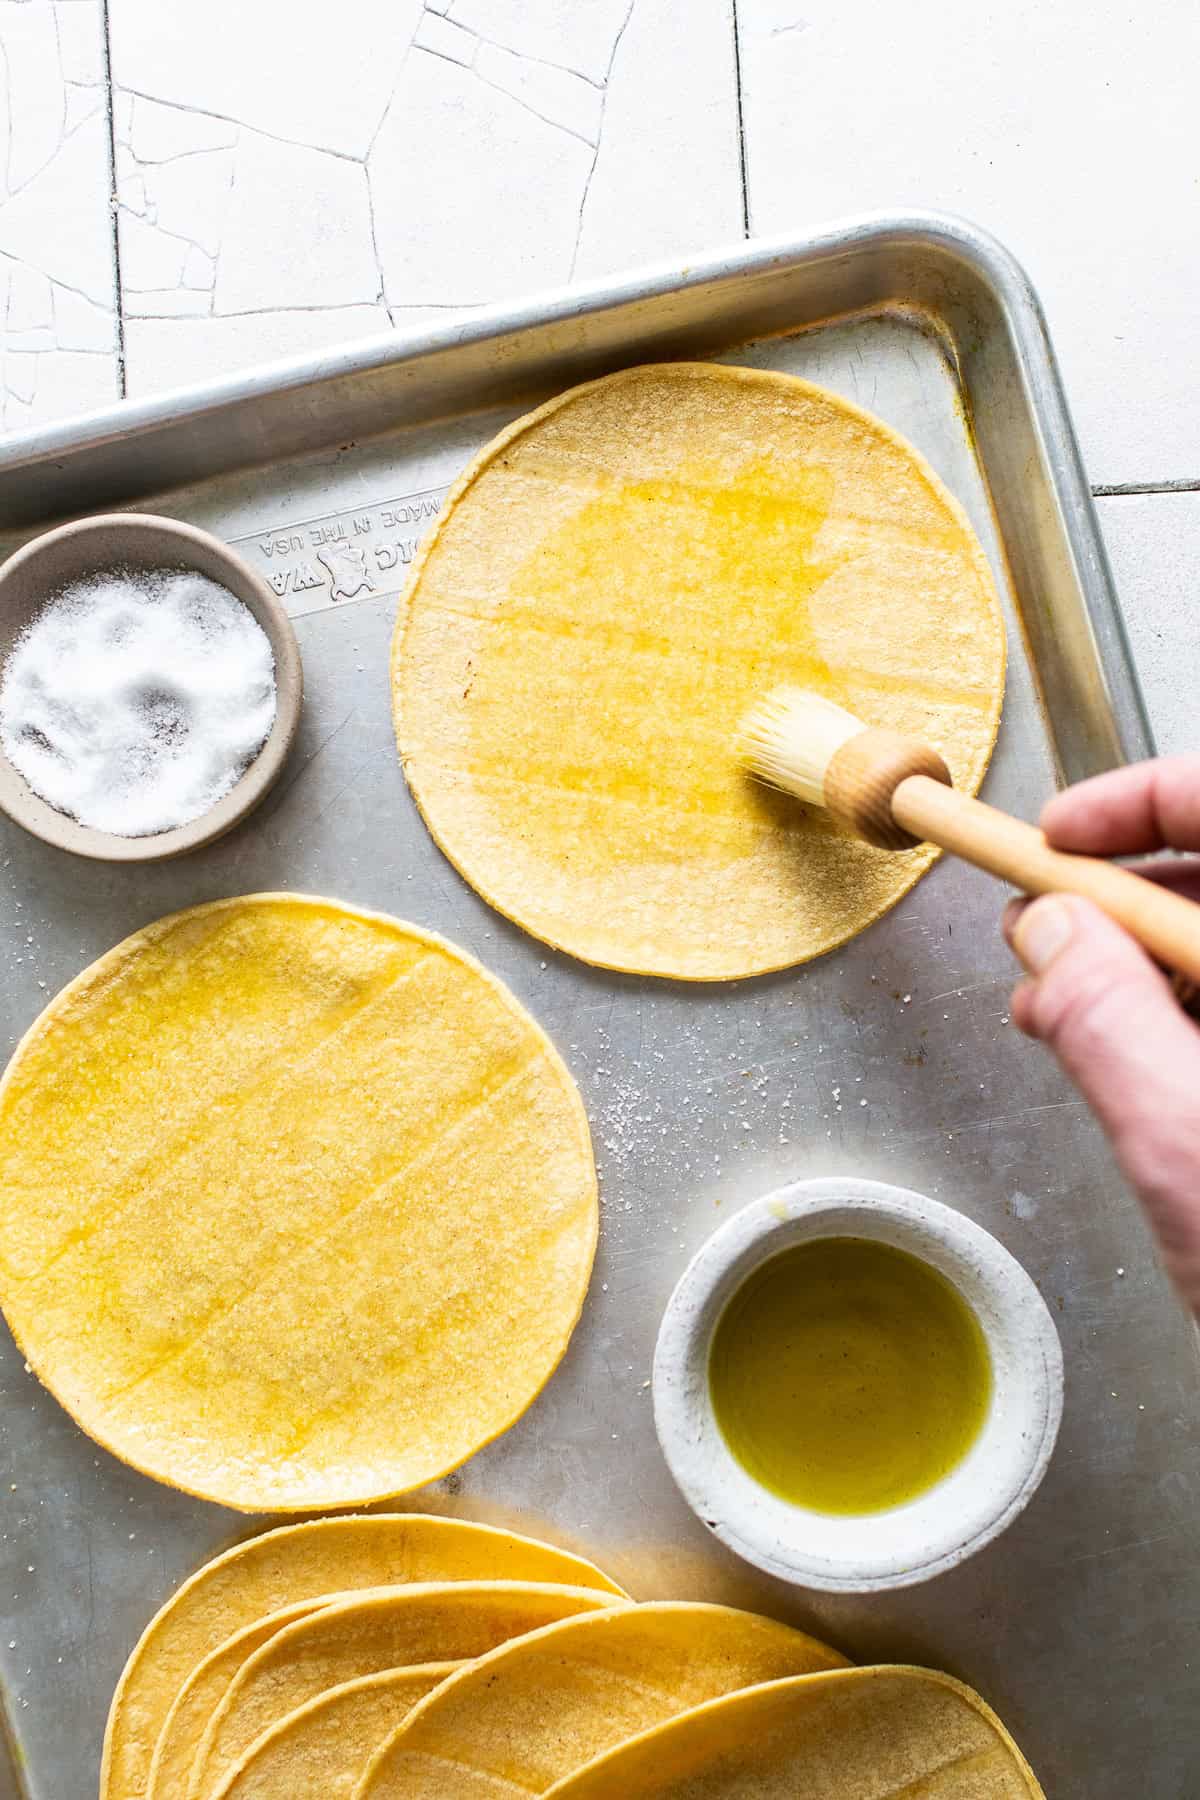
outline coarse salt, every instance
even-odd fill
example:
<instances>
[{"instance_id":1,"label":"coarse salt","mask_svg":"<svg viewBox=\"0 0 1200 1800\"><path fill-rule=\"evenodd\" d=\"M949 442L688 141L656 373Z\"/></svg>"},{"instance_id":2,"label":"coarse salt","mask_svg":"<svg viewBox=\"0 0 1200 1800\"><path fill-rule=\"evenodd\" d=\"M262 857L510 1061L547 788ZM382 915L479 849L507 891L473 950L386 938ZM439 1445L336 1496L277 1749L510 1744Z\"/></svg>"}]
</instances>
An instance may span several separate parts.
<instances>
[{"instance_id":1,"label":"coarse salt","mask_svg":"<svg viewBox=\"0 0 1200 1800\"><path fill-rule=\"evenodd\" d=\"M18 638L0 676L0 740L10 761L42 800L88 827L127 837L152 836L198 819L232 788L269 736L276 712L275 664L269 639L247 606L219 584L194 572L116 570L71 583L49 602Z\"/></svg>"}]
</instances>

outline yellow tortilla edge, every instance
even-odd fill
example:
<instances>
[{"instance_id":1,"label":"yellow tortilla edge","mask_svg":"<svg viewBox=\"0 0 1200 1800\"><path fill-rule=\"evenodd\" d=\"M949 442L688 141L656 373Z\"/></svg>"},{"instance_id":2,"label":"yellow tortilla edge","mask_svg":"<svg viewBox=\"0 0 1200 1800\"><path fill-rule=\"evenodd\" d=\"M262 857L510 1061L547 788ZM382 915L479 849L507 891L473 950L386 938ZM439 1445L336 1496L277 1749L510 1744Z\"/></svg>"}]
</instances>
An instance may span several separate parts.
<instances>
[{"instance_id":1,"label":"yellow tortilla edge","mask_svg":"<svg viewBox=\"0 0 1200 1800\"><path fill-rule=\"evenodd\" d=\"M813 1684L862 1683L882 1677L900 1677L949 1689L985 1720L1012 1757L1014 1765L1028 1788L1029 1800L1047 1800L1033 1770L1002 1721L972 1687L942 1672L906 1664L879 1664L824 1671L741 1689L692 1709L648 1731L633 1736L600 1757L584 1765L546 1790L544 1800L574 1800L577 1793L585 1800L606 1790L593 1784L605 1781L610 1768L629 1753L654 1752L666 1733L685 1732L690 1724L702 1716L706 1722L724 1709L747 1709L757 1697L784 1697Z\"/></svg>"},{"instance_id":2,"label":"yellow tortilla edge","mask_svg":"<svg viewBox=\"0 0 1200 1800\"><path fill-rule=\"evenodd\" d=\"M404 1678L434 1676L436 1684L434 1690L466 1666L460 1661L407 1665L357 1678L325 1690L282 1718L259 1736L235 1763L212 1796L212 1800L225 1800L249 1765L260 1752L277 1742L285 1733L349 1694L387 1686Z\"/></svg>"},{"instance_id":3,"label":"yellow tortilla edge","mask_svg":"<svg viewBox=\"0 0 1200 1800\"><path fill-rule=\"evenodd\" d=\"M211 1715L193 1761L186 1800L215 1800L220 1787L208 1787L207 1767L222 1729L236 1712L245 1687L283 1638L290 1638L293 1629L309 1628L328 1615L342 1617L388 1611L409 1599L425 1600L430 1597L465 1591L482 1599L503 1594L558 1591L580 1599L582 1616L608 1611L609 1607L630 1611L634 1604L602 1590L594 1590L567 1583L534 1582L501 1578L496 1580L411 1583L357 1591L289 1622L244 1660ZM265 1732L238 1753L231 1768L253 1750Z\"/></svg>"},{"instance_id":4,"label":"yellow tortilla edge","mask_svg":"<svg viewBox=\"0 0 1200 1800\"><path fill-rule=\"evenodd\" d=\"M506 1008L526 1022L564 1090L576 1123L578 1145L590 1167L591 1230L585 1271L576 1306L555 1357L536 1388L464 1456L429 1471L409 1485L355 1496L351 1504L358 1508L395 1499L441 1479L504 1434L533 1404L558 1368L580 1318L590 1286L599 1234L599 1189L590 1126L577 1083L550 1036L512 991L474 956L438 933L388 914L318 895L265 891L203 903L169 914L130 934L75 976L48 1004L21 1037L0 1080L0 1112L4 1106L12 1075L26 1051L48 1032L63 1009L88 986L106 977L137 945L149 943L186 920L207 917L261 903L329 908L366 922L384 924L444 953L481 979ZM9 1315L0 1278L0 1306L21 1355L49 1393L91 1440L130 1468L165 1487L249 1515L262 1512L262 1507L168 1477L118 1447L59 1394L39 1366L36 1354L27 1347ZM346 1501L320 1504L300 1499L275 1503L271 1510L284 1515L333 1511Z\"/></svg>"},{"instance_id":5,"label":"yellow tortilla edge","mask_svg":"<svg viewBox=\"0 0 1200 1800\"><path fill-rule=\"evenodd\" d=\"M182 1702L200 1676L207 1671L216 1658L223 1656L240 1642L269 1625L278 1630L343 1597L341 1591L306 1602L290 1603L240 1627L208 1652L196 1663L176 1692L162 1723L151 1757L144 1800L158 1800L158 1789L163 1777L163 1751Z\"/></svg>"},{"instance_id":6,"label":"yellow tortilla edge","mask_svg":"<svg viewBox=\"0 0 1200 1800\"><path fill-rule=\"evenodd\" d=\"M101 1800L108 1796L117 1723L126 1690L149 1650L164 1620L200 1588L210 1576L266 1542L361 1524L372 1526L379 1522L415 1521L421 1528L428 1525L445 1526L549 1549L579 1564L582 1569L596 1574L595 1591L611 1591L618 1599L629 1599L628 1594L586 1558L518 1532L472 1520L422 1513L354 1513L291 1522L240 1540L201 1565L172 1592L147 1623L126 1660L110 1703L103 1744L100 1783ZM186 1680L207 1657L223 1646L215 1645L195 1663ZM339 1592L367 1591L361 1590L335 1590Z\"/></svg>"},{"instance_id":7,"label":"yellow tortilla edge","mask_svg":"<svg viewBox=\"0 0 1200 1800\"><path fill-rule=\"evenodd\" d=\"M605 1629L611 1622L603 1608L550 1623L504 1643L482 1656L464 1663L437 1689L420 1701L378 1746L360 1778L354 1795L370 1800L371 1785L396 1744L417 1724L449 1687L455 1689L478 1679L488 1682L495 1665L544 1641L552 1650L562 1636ZM832 1646L801 1629L768 1616L718 1602L679 1600L661 1600L636 1603L631 1607L614 1609L622 1615L654 1613L685 1614L702 1625L704 1618L717 1614L742 1618L760 1626L766 1624L798 1638L830 1659L829 1673L854 1668L850 1660Z\"/></svg>"},{"instance_id":8,"label":"yellow tortilla edge","mask_svg":"<svg viewBox=\"0 0 1200 1800\"><path fill-rule=\"evenodd\" d=\"M408 770L413 751L405 749L401 684L413 600L424 569L460 500L510 444L556 411L600 387L621 385L646 375L692 375L697 369L745 386L776 387L782 382L825 402L833 401L851 416L906 452L918 473L961 526L972 560L993 597L1001 629L1000 666L990 721L990 734L975 778L959 790L974 795L982 787L998 738L1006 686L1008 659L1007 628L996 580L979 538L963 506L915 445L877 416L830 389L785 372L694 360L635 365L569 388L509 424L472 458L448 491L438 519L418 549L399 599L390 657L393 722L402 773L423 822L437 848L465 882L485 903L531 938L588 966L665 981L681 981L701 985L749 979L800 967L845 945L898 905L943 853L931 844L903 883L871 917L833 935L805 956L761 963L739 973L669 973L632 961L617 962L583 954L549 933L538 931L498 901L486 884L469 875L442 839L426 809L418 783Z\"/></svg>"},{"instance_id":9,"label":"yellow tortilla edge","mask_svg":"<svg viewBox=\"0 0 1200 1800\"><path fill-rule=\"evenodd\" d=\"M415 1590L456 1586L458 1582L436 1583L411 1583L401 1582L386 1587L334 1590L308 1601L290 1603L240 1627L200 1659L177 1691L161 1727L151 1760L144 1800L178 1800L178 1796L159 1794L159 1784L162 1779L162 1749L183 1698L195 1681L215 1660L268 1625L275 1629L255 1649L249 1650L231 1676L226 1691L249 1660L289 1626L307 1621L313 1614L350 1605L363 1598L406 1593ZM443 1680L463 1666L459 1660L443 1664L419 1666L444 1668ZM197 1749L208 1739L206 1726L202 1731ZM387 1671L392 1674L412 1672L406 1669ZM382 1678L377 1675L361 1679L368 1682ZM224 1699L223 1693L213 1711L220 1707Z\"/></svg>"}]
</instances>

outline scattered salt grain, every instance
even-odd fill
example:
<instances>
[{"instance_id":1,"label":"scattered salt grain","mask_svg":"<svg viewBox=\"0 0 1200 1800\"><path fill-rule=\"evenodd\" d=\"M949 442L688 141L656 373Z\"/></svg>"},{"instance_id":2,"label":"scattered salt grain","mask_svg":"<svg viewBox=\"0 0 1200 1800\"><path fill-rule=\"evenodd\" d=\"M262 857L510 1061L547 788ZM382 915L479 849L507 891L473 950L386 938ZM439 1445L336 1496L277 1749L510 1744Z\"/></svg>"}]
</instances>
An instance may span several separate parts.
<instances>
[{"instance_id":1,"label":"scattered salt grain","mask_svg":"<svg viewBox=\"0 0 1200 1800\"><path fill-rule=\"evenodd\" d=\"M113 571L70 584L46 605L16 642L0 677L0 740L12 763L42 800L86 826L126 837L150 836L199 818L230 790L262 747L275 720L275 667L270 642L248 607L219 584L193 572L165 570Z\"/></svg>"}]
</instances>

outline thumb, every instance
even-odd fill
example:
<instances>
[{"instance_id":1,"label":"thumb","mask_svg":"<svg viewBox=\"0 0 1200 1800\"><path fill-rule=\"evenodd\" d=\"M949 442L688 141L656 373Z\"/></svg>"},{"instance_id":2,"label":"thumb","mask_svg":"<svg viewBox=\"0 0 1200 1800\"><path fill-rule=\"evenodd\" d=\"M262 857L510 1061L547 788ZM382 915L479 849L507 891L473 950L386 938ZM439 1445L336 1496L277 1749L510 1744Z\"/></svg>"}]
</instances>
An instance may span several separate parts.
<instances>
[{"instance_id":1,"label":"thumb","mask_svg":"<svg viewBox=\"0 0 1200 1800\"><path fill-rule=\"evenodd\" d=\"M1009 928L1010 942L1031 976L1014 995L1014 1019L1024 1031L1046 1043L1097 1115L1126 1174L1138 1192L1156 1232L1167 1268L1187 1302L1200 1314L1200 1035L1180 1010L1163 975L1131 937L1090 903L1067 895L1035 900L1018 913Z\"/></svg>"}]
</instances>

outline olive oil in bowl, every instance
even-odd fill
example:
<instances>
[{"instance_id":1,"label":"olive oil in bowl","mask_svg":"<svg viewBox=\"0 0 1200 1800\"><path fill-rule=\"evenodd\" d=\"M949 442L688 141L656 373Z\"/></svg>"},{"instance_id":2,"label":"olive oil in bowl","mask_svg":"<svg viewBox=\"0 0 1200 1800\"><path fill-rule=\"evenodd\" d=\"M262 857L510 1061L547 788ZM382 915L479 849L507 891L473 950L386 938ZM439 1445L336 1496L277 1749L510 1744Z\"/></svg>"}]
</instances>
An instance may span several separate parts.
<instances>
[{"instance_id":1,"label":"olive oil in bowl","mask_svg":"<svg viewBox=\"0 0 1200 1800\"><path fill-rule=\"evenodd\" d=\"M880 1240L843 1236L803 1241L763 1262L736 1290L717 1322L709 1355L709 1386L715 1418L730 1452L760 1485L795 1505L831 1515L863 1515L894 1508L921 1496L959 1466L979 1436L991 1405L992 1371L986 1339L975 1314L950 1281L921 1259Z\"/></svg>"}]
</instances>

